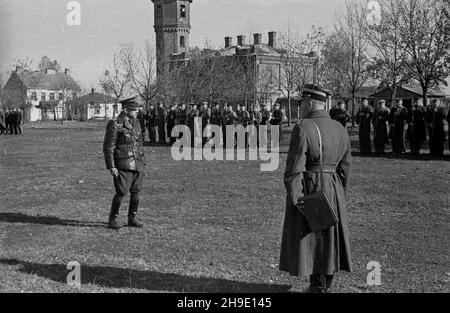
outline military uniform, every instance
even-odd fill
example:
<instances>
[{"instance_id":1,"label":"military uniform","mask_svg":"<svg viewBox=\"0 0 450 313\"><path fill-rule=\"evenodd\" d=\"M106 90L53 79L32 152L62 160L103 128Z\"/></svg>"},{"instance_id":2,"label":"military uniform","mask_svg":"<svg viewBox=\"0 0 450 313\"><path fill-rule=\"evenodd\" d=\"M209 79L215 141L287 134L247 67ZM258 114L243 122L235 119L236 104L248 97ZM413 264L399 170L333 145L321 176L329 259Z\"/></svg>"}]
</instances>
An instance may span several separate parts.
<instances>
[{"instance_id":1,"label":"military uniform","mask_svg":"<svg viewBox=\"0 0 450 313\"><path fill-rule=\"evenodd\" d=\"M347 132L340 123L331 119L328 113L324 109L311 112L293 128L284 175L284 183L286 190L286 210L282 236L279 269L295 276L310 276L310 287L307 292L313 292L312 288L317 288L317 292L323 292L330 289L333 276L338 271L352 271L349 229L347 219L346 191L348 187L351 163L351 150L349 137ZM320 232L312 232L307 221L296 206L297 200L318 190L320 176L319 149L319 136L313 122L317 125L321 132L323 153L324 191L328 198L332 207L336 210L339 220L338 224ZM319 90L320 94L310 96L322 102L326 102L326 93ZM303 88L303 98L306 93L314 93L314 88Z\"/></svg>"},{"instance_id":2,"label":"military uniform","mask_svg":"<svg viewBox=\"0 0 450 313\"><path fill-rule=\"evenodd\" d=\"M367 105L360 108L356 116L356 121L359 126L359 137L360 151L361 155L371 154L371 141L370 137L371 127L371 123L373 116L373 110L371 106Z\"/></svg>"},{"instance_id":3,"label":"military uniform","mask_svg":"<svg viewBox=\"0 0 450 313\"><path fill-rule=\"evenodd\" d=\"M235 125L237 118L237 114L233 111L231 111L227 110L223 112L222 119L222 126L223 140L223 144L226 148L230 148L226 146L227 135L226 128L226 127L230 125ZM234 148L234 143L233 146Z\"/></svg>"},{"instance_id":4,"label":"military uniform","mask_svg":"<svg viewBox=\"0 0 450 313\"><path fill-rule=\"evenodd\" d=\"M443 156L445 140L444 122L445 118L445 113L444 108L438 107L434 109L432 120L432 131L430 139L430 154L433 156Z\"/></svg>"},{"instance_id":5,"label":"military uniform","mask_svg":"<svg viewBox=\"0 0 450 313\"><path fill-rule=\"evenodd\" d=\"M154 143L156 142L156 138L155 125L156 125L155 121L156 109L151 107L150 108L147 113L147 122L149 141L150 143Z\"/></svg>"},{"instance_id":6,"label":"military uniform","mask_svg":"<svg viewBox=\"0 0 450 313\"><path fill-rule=\"evenodd\" d=\"M175 109L171 109L168 114L167 121L167 133L170 139L169 139L171 144L172 144L176 141L175 137L171 137L171 133L174 126L176 125L177 113Z\"/></svg>"},{"instance_id":7,"label":"military uniform","mask_svg":"<svg viewBox=\"0 0 450 313\"><path fill-rule=\"evenodd\" d=\"M158 141L161 145L166 143L166 135L165 124L167 116L167 110L163 107L158 106L155 111L155 123L158 130Z\"/></svg>"},{"instance_id":8,"label":"military uniform","mask_svg":"<svg viewBox=\"0 0 450 313\"><path fill-rule=\"evenodd\" d=\"M138 114L137 118L139 121L141 127L142 133L143 141L145 141L145 136L146 122L146 118L142 112L141 110Z\"/></svg>"},{"instance_id":9,"label":"military uniform","mask_svg":"<svg viewBox=\"0 0 450 313\"><path fill-rule=\"evenodd\" d=\"M385 107L383 108L378 108L375 112L373 118L373 124L375 132L374 139L375 149L377 154L383 154L385 151L385 146L388 142L388 123L390 114L390 110Z\"/></svg>"},{"instance_id":10,"label":"military uniform","mask_svg":"<svg viewBox=\"0 0 450 313\"><path fill-rule=\"evenodd\" d=\"M389 121L391 125L390 132L392 143L393 153L396 155L401 155L405 150L404 138L405 136L405 125L408 119L408 110L404 107L399 106L392 109L390 113L390 119Z\"/></svg>"},{"instance_id":11,"label":"military uniform","mask_svg":"<svg viewBox=\"0 0 450 313\"><path fill-rule=\"evenodd\" d=\"M271 118L271 113L265 106L261 112L262 119L261 121L261 125L269 125L269 122Z\"/></svg>"},{"instance_id":12,"label":"military uniform","mask_svg":"<svg viewBox=\"0 0 450 313\"><path fill-rule=\"evenodd\" d=\"M199 111L199 117L201 118L202 124L202 144L205 145L209 138L205 136L203 136L203 133L206 127L210 124L211 116L212 113L210 108L203 106Z\"/></svg>"},{"instance_id":13,"label":"military uniform","mask_svg":"<svg viewBox=\"0 0 450 313\"><path fill-rule=\"evenodd\" d=\"M210 120L211 124L221 126L222 121L221 119L222 113L220 109L216 108L214 108L211 113L211 117Z\"/></svg>"},{"instance_id":14,"label":"military uniform","mask_svg":"<svg viewBox=\"0 0 450 313\"><path fill-rule=\"evenodd\" d=\"M411 153L415 155L419 154L423 144L427 140L426 133L426 117L427 113L425 108L422 106L416 106L418 107L413 107L411 111L408 115L409 116L408 120L409 126L408 124L407 137L410 144Z\"/></svg>"},{"instance_id":15,"label":"military uniform","mask_svg":"<svg viewBox=\"0 0 450 313\"><path fill-rule=\"evenodd\" d=\"M331 110L330 113L330 117L335 120L339 122L342 126L346 128L347 124L350 120L350 116L347 110L344 110L340 108L338 108L333 114L333 116L331 116Z\"/></svg>"},{"instance_id":16,"label":"military uniform","mask_svg":"<svg viewBox=\"0 0 450 313\"><path fill-rule=\"evenodd\" d=\"M118 175L114 177L115 195L112 202L109 218L109 226L112 228L118 228L116 223L122 200L130 192L130 199L128 215L128 222L129 226L142 227L135 219L138 212L139 202L139 194L143 186L143 182L145 162L143 144L142 131L138 119L128 117L124 111L116 119L108 122L104 139L103 149L106 167L108 169L117 169ZM125 107L134 108L132 100L128 99L123 101Z\"/></svg>"},{"instance_id":17,"label":"military uniform","mask_svg":"<svg viewBox=\"0 0 450 313\"><path fill-rule=\"evenodd\" d=\"M270 124L273 125L278 125L279 127L279 142L281 142L283 138L283 131L282 127L283 113L281 110L282 109L275 109L272 114L272 119L270 120Z\"/></svg>"}]
</instances>

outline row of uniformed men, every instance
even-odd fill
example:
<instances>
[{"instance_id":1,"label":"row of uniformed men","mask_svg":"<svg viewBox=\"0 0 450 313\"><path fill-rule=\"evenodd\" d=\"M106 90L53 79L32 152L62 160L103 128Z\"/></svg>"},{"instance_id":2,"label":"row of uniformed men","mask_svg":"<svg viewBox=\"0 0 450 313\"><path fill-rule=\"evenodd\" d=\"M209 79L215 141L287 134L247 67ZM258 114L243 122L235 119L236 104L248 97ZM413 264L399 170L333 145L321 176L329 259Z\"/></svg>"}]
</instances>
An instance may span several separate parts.
<instances>
[{"instance_id":1,"label":"row of uniformed men","mask_svg":"<svg viewBox=\"0 0 450 313\"><path fill-rule=\"evenodd\" d=\"M166 144L166 134L170 136L172 129L175 125L188 125L193 131L195 118L201 118L203 130L209 124L218 125L224 128L228 125L241 125L245 127L249 125L279 125L281 129L284 114L277 102L274 106L274 110L270 111L265 104L261 110L258 106L251 105L248 111L246 105L238 105L235 112L233 106L225 103L222 109L219 104L215 104L212 109L207 102L204 102L199 109L194 103L187 106L183 103L170 106L169 111L164 107L163 103L159 103L157 107L150 105L149 109L145 115L142 111L138 116L143 130L148 129L149 142L156 142L156 128L158 131L158 142ZM172 144L176 138L171 138Z\"/></svg>"}]
</instances>

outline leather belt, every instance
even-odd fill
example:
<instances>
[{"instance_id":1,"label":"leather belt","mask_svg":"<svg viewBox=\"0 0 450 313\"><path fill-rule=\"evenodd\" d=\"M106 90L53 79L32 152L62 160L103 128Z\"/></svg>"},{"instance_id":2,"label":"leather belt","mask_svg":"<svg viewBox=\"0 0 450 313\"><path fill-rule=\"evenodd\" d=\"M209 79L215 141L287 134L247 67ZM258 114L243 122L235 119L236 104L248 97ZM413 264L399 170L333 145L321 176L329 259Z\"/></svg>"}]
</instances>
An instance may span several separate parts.
<instances>
[{"instance_id":1,"label":"leather belt","mask_svg":"<svg viewBox=\"0 0 450 313\"><path fill-rule=\"evenodd\" d=\"M335 173L336 171L337 164L323 164L322 169L323 172L326 173ZM306 166L306 170L310 172L319 173L321 172L321 169L320 164L311 164Z\"/></svg>"}]
</instances>

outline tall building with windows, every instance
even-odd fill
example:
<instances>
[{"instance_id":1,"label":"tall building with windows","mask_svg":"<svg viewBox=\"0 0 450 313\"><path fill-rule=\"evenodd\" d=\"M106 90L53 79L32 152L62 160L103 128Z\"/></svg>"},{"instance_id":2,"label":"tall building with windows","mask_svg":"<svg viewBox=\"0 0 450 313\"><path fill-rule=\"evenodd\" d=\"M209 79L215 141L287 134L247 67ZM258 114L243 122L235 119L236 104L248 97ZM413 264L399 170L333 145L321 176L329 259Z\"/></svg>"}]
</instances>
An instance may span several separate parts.
<instances>
[{"instance_id":1,"label":"tall building with windows","mask_svg":"<svg viewBox=\"0 0 450 313\"><path fill-rule=\"evenodd\" d=\"M190 20L190 5L193 0L151 0L154 5L154 19L155 21L154 28L156 35L156 46L157 68L158 77L164 72L165 66L170 60L173 54L180 54L187 53L189 49L189 36L191 27Z\"/></svg>"}]
</instances>

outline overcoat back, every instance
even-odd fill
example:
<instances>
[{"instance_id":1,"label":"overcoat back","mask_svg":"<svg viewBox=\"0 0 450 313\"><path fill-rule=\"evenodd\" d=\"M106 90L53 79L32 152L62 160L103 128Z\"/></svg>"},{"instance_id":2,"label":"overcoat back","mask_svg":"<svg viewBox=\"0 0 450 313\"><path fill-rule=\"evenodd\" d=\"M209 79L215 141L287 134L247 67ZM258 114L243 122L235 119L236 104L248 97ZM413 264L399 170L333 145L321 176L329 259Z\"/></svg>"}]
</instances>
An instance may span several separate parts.
<instances>
[{"instance_id":1,"label":"overcoat back","mask_svg":"<svg viewBox=\"0 0 450 313\"><path fill-rule=\"evenodd\" d=\"M327 112L322 110L313 112L295 126L291 139L284 178L287 193L285 218L283 230L280 258L280 270L288 272L295 276L304 276L314 274L322 274L331 275L340 270L351 271L351 259L345 190L348 185L351 162L351 150L349 138L347 132L339 122L331 119ZM320 189L319 156L319 136L315 127L311 120L315 122L319 128L322 136L324 172L324 190L332 205L337 211L340 223L322 232L313 233L304 217L295 206L298 198L312 193Z\"/></svg>"}]
</instances>

